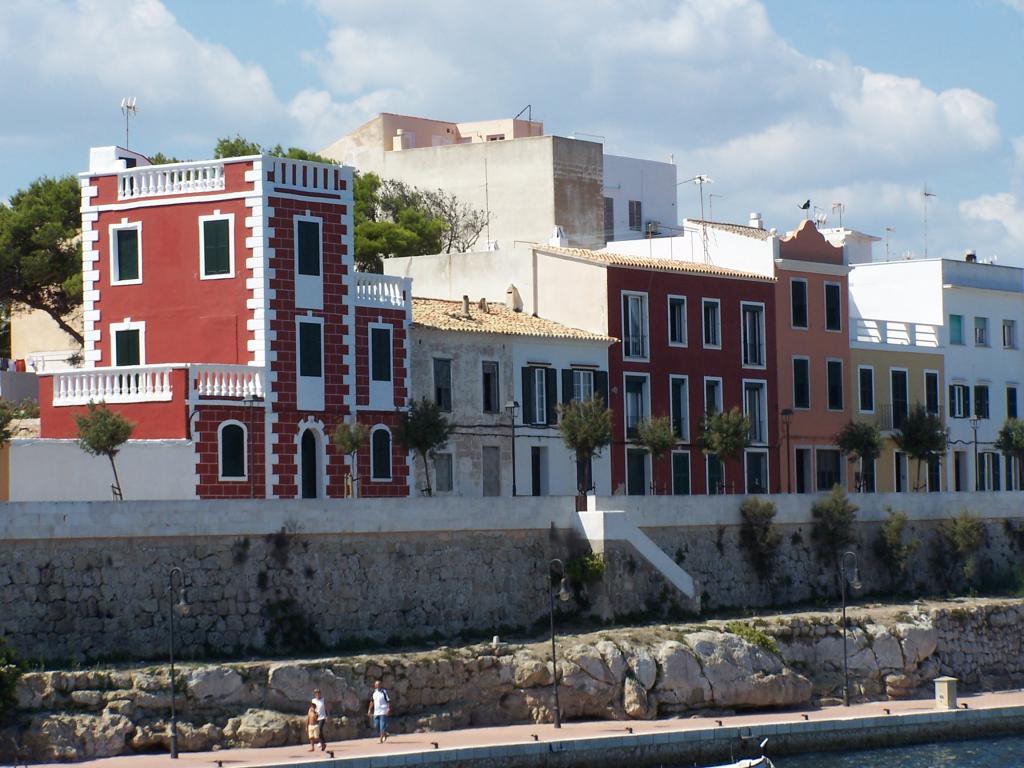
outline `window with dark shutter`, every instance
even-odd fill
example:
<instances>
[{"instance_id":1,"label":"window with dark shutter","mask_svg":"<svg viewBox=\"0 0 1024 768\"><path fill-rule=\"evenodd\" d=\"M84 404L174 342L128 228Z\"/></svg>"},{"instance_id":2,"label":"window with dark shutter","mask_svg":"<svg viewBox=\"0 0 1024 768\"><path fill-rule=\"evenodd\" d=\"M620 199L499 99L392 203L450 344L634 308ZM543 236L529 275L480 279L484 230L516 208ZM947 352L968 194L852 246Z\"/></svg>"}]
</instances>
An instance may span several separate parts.
<instances>
[{"instance_id":1,"label":"window with dark shutter","mask_svg":"<svg viewBox=\"0 0 1024 768\"><path fill-rule=\"evenodd\" d=\"M322 355L321 334L322 326L318 323L309 323L299 322L299 375L307 377L322 377Z\"/></svg>"},{"instance_id":2,"label":"window with dark shutter","mask_svg":"<svg viewBox=\"0 0 1024 768\"><path fill-rule=\"evenodd\" d=\"M389 430L381 428L374 431L371 440L371 476L373 480L388 480L392 478L391 455L391 436Z\"/></svg>"},{"instance_id":3,"label":"window with dark shutter","mask_svg":"<svg viewBox=\"0 0 1024 768\"><path fill-rule=\"evenodd\" d=\"M808 328L808 320L807 282L803 280L791 280L791 323L794 328Z\"/></svg>"},{"instance_id":4,"label":"window with dark shutter","mask_svg":"<svg viewBox=\"0 0 1024 768\"><path fill-rule=\"evenodd\" d=\"M874 385L873 368L867 367L863 367L859 369L859 407L862 412L874 412Z\"/></svg>"},{"instance_id":5,"label":"window with dark shutter","mask_svg":"<svg viewBox=\"0 0 1024 768\"><path fill-rule=\"evenodd\" d=\"M320 276L320 222L299 220L297 226L298 274L309 276Z\"/></svg>"},{"instance_id":6,"label":"window with dark shutter","mask_svg":"<svg viewBox=\"0 0 1024 768\"><path fill-rule=\"evenodd\" d=\"M140 365L141 358L140 339L140 331L136 329L130 330L121 330L115 332L115 366L131 366Z\"/></svg>"},{"instance_id":7,"label":"window with dark shutter","mask_svg":"<svg viewBox=\"0 0 1024 768\"><path fill-rule=\"evenodd\" d=\"M392 356L391 329L375 327L370 329L371 337L371 381L387 382L392 380Z\"/></svg>"},{"instance_id":8,"label":"window with dark shutter","mask_svg":"<svg viewBox=\"0 0 1024 768\"><path fill-rule=\"evenodd\" d=\"M553 368L544 368L546 403L545 423L549 425L556 425L558 420L556 402L557 404L557 371Z\"/></svg>"},{"instance_id":9,"label":"window with dark shutter","mask_svg":"<svg viewBox=\"0 0 1024 768\"><path fill-rule=\"evenodd\" d=\"M522 381L522 390L523 404L522 402L523 414L522 419L524 424L529 424L534 423L536 410L534 390L534 368L527 366L521 369Z\"/></svg>"},{"instance_id":10,"label":"window with dark shutter","mask_svg":"<svg viewBox=\"0 0 1024 768\"><path fill-rule=\"evenodd\" d=\"M214 219L203 222L203 260L203 276L209 276L230 274L231 270L229 235L229 219Z\"/></svg>"},{"instance_id":11,"label":"window with dark shutter","mask_svg":"<svg viewBox=\"0 0 1024 768\"><path fill-rule=\"evenodd\" d=\"M223 426L220 433L221 439L221 478L244 478L246 474L245 461L245 431L239 424L228 424Z\"/></svg>"},{"instance_id":12,"label":"window with dark shutter","mask_svg":"<svg viewBox=\"0 0 1024 768\"><path fill-rule=\"evenodd\" d=\"M593 379L594 389L594 394L600 397L606 408L609 407L609 400L608 373L605 371L595 371Z\"/></svg>"},{"instance_id":13,"label":"window with dark shutter","mask_svg":"<svg viewBox=\"0 0 1024 768\"><path fill-rule=\"evenodd\" d=\"M838 331L842 329L841 314L841 302L840 285L832 283L825 284L825 300L826 330Z\"/></svg>"},{"instance_id":14,"label":"window with dark shutter","mask_svg":"<svg viewBox=\"0 0 1024 768\"><path fill-rule=\"evenodd\" d=\"M828 410L843 410L843 404L842 361L827 361Z\"/></svg>"},{"instance_id":15,"label":"window with dark shutter","mask_svg":"<svg viewBox=\"0 0 1024 768\"><path fill-rule=\"evenodd\" d=\"M974 389L975 405L975 414L978 418L989 419L989 389L987 385L976 385Z\"/></svg>"},{"instance_id":16,"label":"window with dark shutter","mask_svg":"<svg viewBox=\"0 0 1024 768\"><path fill-rule=\"evenodd\" d=\"M1008 386L1006 389L1007 413L1007 418L1017 418L1018 414L1017 399L1017 387Z\"/></svg>"},{"instance_id":17,"label":"window with dark shutter","mask_svg":"<svg viewBox=\"0 0 1024 768\"><path fill-rule=\"evenodd\" d=\"M793 408L806 409L810 408L809 360L805 358L793 358Z\"/></svg>"},{"instance_id":18,"label":"window with dark shutter","mask_svg":"<svg viewBox=\"0 0 1024 768\"><path fill-rule=\"evenodd\" d=\"M116 261L117 269L116 282L138 280L140 275L139 264L139 230L135 228L115 230L116 234Z\"/></svg>"},{"instance_id":19,"label":"window with dark shutter","mask_svg":"<svg viewBox=\"0 0 1024 768\"><path fill-rule=\"evenodd\" d=\"M939 382L937 372L925 372L925 393L926 409L928 413L936 415L939 413Z\"/></svg>"}]
</instances>

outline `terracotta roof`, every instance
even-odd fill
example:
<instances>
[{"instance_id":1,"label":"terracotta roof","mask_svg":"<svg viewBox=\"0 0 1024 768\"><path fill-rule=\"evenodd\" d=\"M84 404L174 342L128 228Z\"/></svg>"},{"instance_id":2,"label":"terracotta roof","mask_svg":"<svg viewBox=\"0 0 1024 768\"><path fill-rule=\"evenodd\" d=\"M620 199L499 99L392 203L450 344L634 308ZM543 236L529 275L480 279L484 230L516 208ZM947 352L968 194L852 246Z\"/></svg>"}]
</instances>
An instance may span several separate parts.
<instances>
[{"instance_id":1,"label":"terracotta roof","mask_svg":"<svg viewBox=\"0 0 1024 768\"><path fill-rule=\"evenodd\" d=\"M478 302L470 302L470 317L464 315L461 301L421 298L413 297L413 326L440 330L475 333L485 333L588 341L613 342L615 338L570 327L521 312L516 312L499 303L488 303L487 311L482 310Z\"/></svg>"},{"instance_id":2,"label":"terracotta roof","mask_svg":"<svg viewBox=\"0 0 1024 768\"><path fill-rule=\"evenodd\" d=\"M717 229L753 239L762 240L767 240L774 236L771 231L762 228L724 222L717 222L705 220L689 219L687 220L697 225L703 224L709 228L713 229Z\"/></svg>"},{"instance_id":3,"label":"terracotta roof","mask_svg":"<svg viewBox=\"0 0 1024 768\"><path fill-rule=\"evenodd\" d=\"M775 277L718 266L713 264L661 258L644 257L578 248L537 245L536 249L545 252L560 254L613 266L633 267L660 271L703 275L768 282L775 282Z\"/></svg>"}]
</instances>

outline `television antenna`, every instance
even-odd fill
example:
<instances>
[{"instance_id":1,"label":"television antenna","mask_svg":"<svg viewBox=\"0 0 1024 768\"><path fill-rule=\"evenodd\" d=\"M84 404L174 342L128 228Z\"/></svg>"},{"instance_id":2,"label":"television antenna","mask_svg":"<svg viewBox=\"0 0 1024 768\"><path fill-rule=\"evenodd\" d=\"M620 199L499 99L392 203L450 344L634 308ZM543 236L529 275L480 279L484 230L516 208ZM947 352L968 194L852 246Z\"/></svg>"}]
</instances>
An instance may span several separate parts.
<instances>
[{"instance_id":1,"label":"television antenna","mask_svg":"<svg viewBox=\"0 0 1024 768\"><path fill-rule=\"evenodd\" d=\"M699 174L691 178L677 183L677 187L683 184L692 183L698 184L700 192L701 226L704 256L705 263L710 263L707 232L706 222L704 214L704 199L703 188L704 184L709 184L713 183L713 179L707 174Z\"/></svg>"},{"instance_id":2,"label":"television antenna","mask_svg":"<svg viewBox=\"0 0 1024 768\"><path fill-rule=\"evenodd\" d=\"M845 204L837 201L832 203L831 208L831 212L834 214L838 212L839 229L843 228L842 220L845 209Z\"/></svg>"},{"instance_id":3,"label":"television antenna","mask_svg":"<svg viewBox=\"0 0 1024 768\"><path fill-rule=\"evenodd\" d=\"M126 97L121 100L120 107L125 119L125 149L129 148L129 117L137 113L136 101L136 97Z\"/></svg>"},{"instance_id":4,"label":"television antenna","mask_svg":"<svg viewBox=\"0 0 1024 768\"><path fill-rule=\"evenodd\" d=\"M885 239L886 257L886 261L889 261L890 257L890 236L893 231L895 231L895 227L887 226L885 228Z\"/></svg>"},{"instance_id":5,"label":"television antenna","mask_svg":"<svg viewBox=\"0 0 1024 768\"><path fill-rule=\"evenodd\" d=\"M713 198L718 198L723 199L725 196L720 194L714 193L709 193L708 197L709 211L708 215L710 220L714 222L713 207Z\"/></svg>"},{"instance_id":6,"label":"television antenna","mask_svg":"<svg viewBox=\"0 0 1024 768\"><path fill-rule=\"evenodd\" d=\"M930 191L926 182L922 190L922 194L924 209L924 257L928 259L928 212L929 198L937 196L932 192Z\"/></svg>"}]
</instances>

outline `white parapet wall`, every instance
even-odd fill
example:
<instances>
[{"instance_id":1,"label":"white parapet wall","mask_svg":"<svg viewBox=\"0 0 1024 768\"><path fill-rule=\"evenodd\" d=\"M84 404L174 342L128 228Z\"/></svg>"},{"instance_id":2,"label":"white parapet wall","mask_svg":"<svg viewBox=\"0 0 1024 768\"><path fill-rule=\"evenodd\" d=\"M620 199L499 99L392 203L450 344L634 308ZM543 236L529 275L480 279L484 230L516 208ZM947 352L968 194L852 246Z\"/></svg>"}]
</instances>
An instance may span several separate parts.
<instances>
[{"instance_id":1,"label":"white parapet wall","mask_svg":"<svg viewBox=\"0 0 1024 768\"><path fill-rule=\"evenodd\" d=\"M108 458L89 456L72 440L38 439L14 439L10 445L10 502L111 501L113 476ZM126 443L115 458L124 498L130 500L196 499L195 458L192 441L184 440L137 440ZM54 505L37 504L37 508L42 511ZM94 535L105 535L101 530Z\"/></svg>"}]
</instances>

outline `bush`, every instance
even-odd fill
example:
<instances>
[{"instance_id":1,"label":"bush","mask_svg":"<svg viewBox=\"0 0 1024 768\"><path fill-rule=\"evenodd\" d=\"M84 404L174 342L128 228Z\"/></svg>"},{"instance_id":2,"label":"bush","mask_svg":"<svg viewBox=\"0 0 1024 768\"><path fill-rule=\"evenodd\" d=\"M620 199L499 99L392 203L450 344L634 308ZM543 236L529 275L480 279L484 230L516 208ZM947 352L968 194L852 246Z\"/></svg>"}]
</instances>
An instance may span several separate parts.
<instances>
[{"instance_id":1,"label":"bush","mask_svg":"<svg viewBox=\"0 0 1024 768\"><path fill-rule=\"evenodd\" d=\"M582 585L599 582L604 577L605 565L603 557L596 553L588 553L568 560L565 565L565 576L571 585L578 587Z\"/></svg>"},{"instance_id":2,"label":"bush","mask_svg":"<svg viewBox=\"0 0 1024 768\"><path fill-rule=\"evenodd\" d=\"M964 508L957 516L943 521L939 526L937 557L945 577L948 590L973 586L978 576L978 562L977 555L984 542L985 536L985 528L983 523L978 517Z\"/></svg>"},{"instance_id":3,"label":"bush","mask_svg":"<svg viewBox=\"0 0 1024 768\"><path fill-rule=\"evenodd\" d=\"M21 667L12 651L7 645L4 638L0 637L0 725L5 724L17 706L16 689L17 682L22 672Z\"/></svg>"},{"instance_id":4,"label":"bush","mask_svg":"<svg viewBox=\"0 0 1024 768\"><path fill-rule=\"evenodd\" d=\"M725 627L725 631L738 636L747 642L760 648L776 656L781 658L781 652L774 638L763 631L750 624L739 621L731 621L726 623Z\"/></svg>"},{"instance_id":5,"label":"bush","mask_svg":"<svg viewBox=\"0 0 1024 768\"><path fill-rule=\"evenodd\" d=\"M887 507L888 518L881 526L874 543L874 551L876 556L889 572L891 588L895 589L902 584L906 576L910 558L920 545L920 541L915 538L904 544L904 534L907 522L907 516L904 512L891 509Z\"/></svg>"},{"instance_id":6,"label":"bush","mask_svg":"<svg viewBox=\"0 0 1024 768\"><path fill-rule=\"evenodd\" d=\"M812 507L812 518L811 539L821 560L836 569L837 579L839 560L842 550L856 541L853 529L856 518L857 507L849 502L846 492L841 486L835 485L827 498L815 502Z\"/></svg>"},{"instance_id":7,"label":"bush","mask_svg":"<svg viewBox=\"0 0 1024 768\"><path fill-rule=\"evenodd\" d=\"M741 504L740 511L742 520L740 531L739 542L754 570L761 579L769 579L778 549L781 544L782 536L774 522L777 511L776 505L771 501L750 496Z\"/></svg>"}]
</instances>

